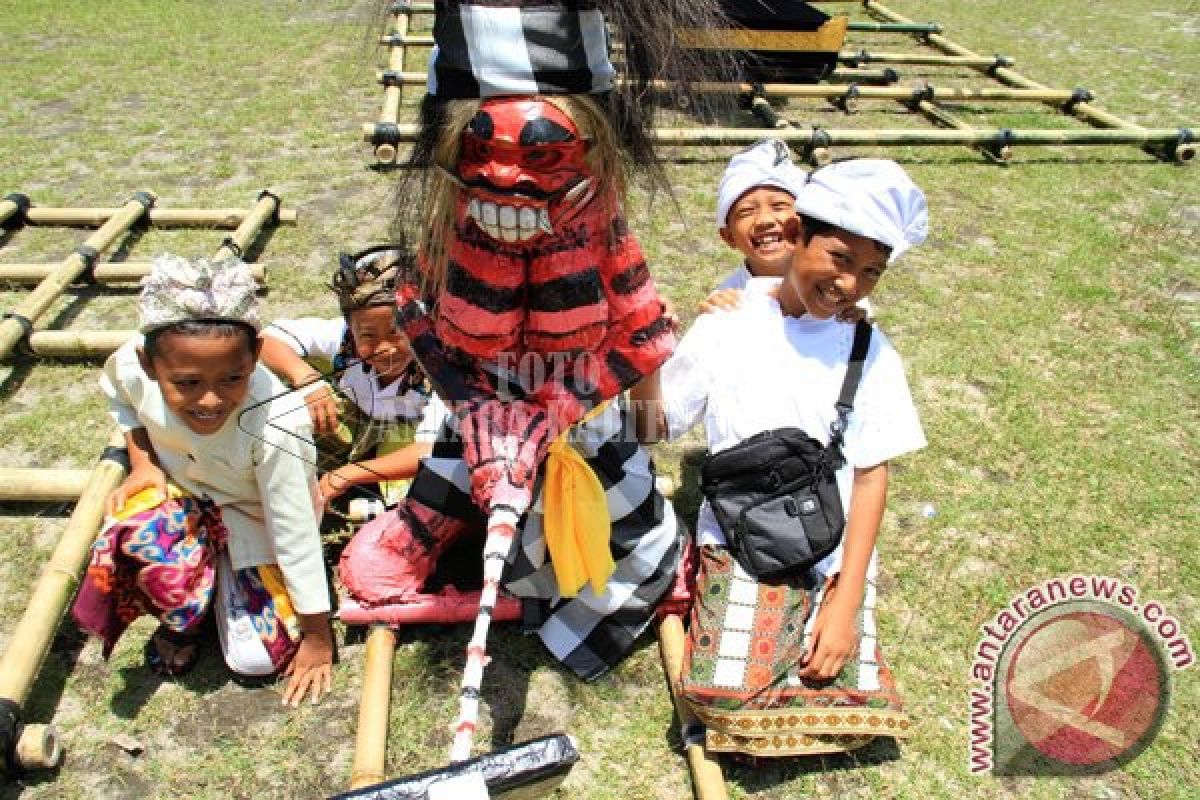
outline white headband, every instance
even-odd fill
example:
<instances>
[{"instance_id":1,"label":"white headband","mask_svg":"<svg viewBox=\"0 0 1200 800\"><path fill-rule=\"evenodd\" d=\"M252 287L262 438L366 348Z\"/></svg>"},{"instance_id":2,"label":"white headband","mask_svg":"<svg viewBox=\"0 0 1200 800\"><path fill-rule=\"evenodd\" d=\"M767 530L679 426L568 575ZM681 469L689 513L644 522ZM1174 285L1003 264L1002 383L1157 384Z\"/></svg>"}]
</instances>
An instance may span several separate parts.
<instances>
[{"instance_id":1,"label":"white headband","mask_svg":"<svg viewBox=\"0 0 1200 800\"><path fill-rule=\"evenodd\" d=\"M878 241L892 249L887 263L892 263L911 247L921 244L928 234L928 214L925 196L899 165L890 160L872 159L855 159L833 164L810 173L808 182L796 194L796 209L798 213L821 220L847 231Z\"/></svg>"},{"instance_id":2,"label":"white headband","mask_svg":"<svg viewBox=\"0 0 1200 800\"><path fill-rule=\"evenodd\" d=\"M806 181L806 173L791 162L788 146L783 141L776 139L765 139L732 157L722 177L718 190L716 220L718 228L726 227L729 210L747 191L759 187L771 187L783 190L794 197Z\"/></svg>"}]
</instances>

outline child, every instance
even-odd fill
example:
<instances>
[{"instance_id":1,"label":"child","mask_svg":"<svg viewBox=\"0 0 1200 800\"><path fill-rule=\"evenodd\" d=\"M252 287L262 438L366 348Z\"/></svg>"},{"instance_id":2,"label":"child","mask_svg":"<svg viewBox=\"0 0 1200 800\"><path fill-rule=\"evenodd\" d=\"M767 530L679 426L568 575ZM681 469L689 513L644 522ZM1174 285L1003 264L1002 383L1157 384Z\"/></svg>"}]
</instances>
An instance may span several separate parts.
<instances>
[{"instance_id":1,"label":"child","mask_svg":"<svg viewBox=\"0 0 1200 800\"><path fill-rule=\"evenodd\" d=\"M272 371L307 395L307 403L317 435L345 435L339 449L347 449L320 479L320 492L326 504L353 487L388 480L384 489L393 502L415 472L420 458L428 455L447 410L431 389L394 319L396 283L403 271L415 269L412 258L401 249L386 245L369 248L354 255L342 254L330 285L337 298L342 317L334 319L306 318L276 321L264 330L262 360ZM350 400L349 416L366 418L361 434L351 437L347 426L338 424L341 410L323 376L305 360L313 358L332 363L338 392Z\"/></svg>"},{"instance_id":2,"label":"child","mask_svg":"<svg viewBox=\"0 0 1200 800\"><path fill-rule=\"evenodd\" d=\"M795 196L808 179L807 174L791 162L788 146L779 139L765 139L732 157L719 183L716 216L719 235L726 244L744 256L743 262L701 304L700 313L734 309L740 303L742 292L750 288L751 279L783 277L790 265L794 246L784 235L784 228L795 216ZM842 321L853 322L870 314L870 303L864 298L858 306L849 308L843 313Z\"/></svg>"},{"instance_id":3,"label":"child","mask_svg":"<svg viewBox=\"0 0 1200 800\"><path fill-rule=\"evenodd\" d=\"M708 302L726 307L721 298L737 297L727 292L745 289L750 277L782 277L790 264L794 245L783 236L784 225L795 216L795 195L807 178L806 173L791 162L788 146L779 139L765 139L732 157L719 183L716 213L716 221L720 237L728 246L741 252L744 262L721 283Z\"/></svg>"},{"instance_id":4,"label":"child","mask_svg":"<svg viewBox=\"0 0 1200 800\"><path fill-rule=\"evenodd\" d=\"M296 706L308 694L314 703L330 688L333 653L329 593L315 510L311 423L286 397L284 386L257 362L260 345L255 285L245 264L235 260L212 263L165 255L157 258L140 294L141 335L122 346L107 361L101 383L114 418L124 433L132 469L109 499L110 522L99 534L73 613L82 629L103 637L106 658L127 626L143 612L160 618L161 624L144 649L148 667L172 677L188 672L197 659L199 629L211 610L227 665L239 676L266 676L283 670L291 676L283 693L283 704Z\"/></svg>"},{"instance_id":5,"label":"child","mask_svg":"<svg viewBox=\"0 0 1200 800\"><path fill-rule=\"evenodd\" d=\"M733 560L719 522L705 502L696 525L701 565L690 625L683 693L707 727L708 749L763 756L834 752L860 746L875 735L903 735L910 725L877 647L874 620L875 541L884 510L889 460L924 446L925 440L897 354L882 332L873 332L842 448L847 462L836 475L847 524L839 547L805 574L778 581L757 581ZM889 264L926 237L927 215L924 196L898 165L890 161L860 160L836 164L814 172L795 197L798 217L785 223L785 237L794 248L791 267L769 292L748 294L738 311L700 316L670 360L633 392L643 438L678 437L703 418L710 452L720 452L762 431L794 426L827 445L856 327L837 318L871 293Z\"/></svg>"}]
</instances>

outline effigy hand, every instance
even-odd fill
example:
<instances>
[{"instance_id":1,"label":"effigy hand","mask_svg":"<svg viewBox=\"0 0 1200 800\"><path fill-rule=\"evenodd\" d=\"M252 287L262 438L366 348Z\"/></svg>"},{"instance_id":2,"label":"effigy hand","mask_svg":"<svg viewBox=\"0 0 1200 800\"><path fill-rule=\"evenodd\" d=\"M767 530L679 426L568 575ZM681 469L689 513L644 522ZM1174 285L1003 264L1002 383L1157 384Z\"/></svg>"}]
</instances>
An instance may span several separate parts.
<instances>
[{"instance_id":1,"label":"effigy hand","mask_svg":"<svg viewBox=\"0 0 1200 800\"><path fill-rule=\"evenodd\" d=\"M504 402L494 397L468 406L460 413L461 433L464 444L464 458L470 473L472 497L479 507L489 512L499 505L507 505L521 513L528 507L537 473L553 437L549 418L544 408L524 401Z\"/></svg>"}]
</instances>

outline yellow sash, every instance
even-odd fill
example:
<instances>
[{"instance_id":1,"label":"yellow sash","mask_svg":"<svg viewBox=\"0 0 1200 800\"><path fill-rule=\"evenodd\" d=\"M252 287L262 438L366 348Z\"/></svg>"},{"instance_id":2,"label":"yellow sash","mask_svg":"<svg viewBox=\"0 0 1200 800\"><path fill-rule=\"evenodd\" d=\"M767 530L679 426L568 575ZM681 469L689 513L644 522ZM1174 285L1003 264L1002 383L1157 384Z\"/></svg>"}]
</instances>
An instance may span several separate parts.
<instances>
[{"instance_id":1,"label":"yellow sash","mask_svg":"<svg viewBox=\"0 0 1200 800\"><path fill-rule=\"evenodd\" d=\"M589 582L595 595L601 596L615 567L609 548L611 525L604 488L586 461L568 442L569 428L551 444L547 455L543 499L544 518L543 528L561 596L574 597L585 584ZM607 407L606 403L595 408L581 419L576 427L590 421Z\"/></svg>"}]
</instances>

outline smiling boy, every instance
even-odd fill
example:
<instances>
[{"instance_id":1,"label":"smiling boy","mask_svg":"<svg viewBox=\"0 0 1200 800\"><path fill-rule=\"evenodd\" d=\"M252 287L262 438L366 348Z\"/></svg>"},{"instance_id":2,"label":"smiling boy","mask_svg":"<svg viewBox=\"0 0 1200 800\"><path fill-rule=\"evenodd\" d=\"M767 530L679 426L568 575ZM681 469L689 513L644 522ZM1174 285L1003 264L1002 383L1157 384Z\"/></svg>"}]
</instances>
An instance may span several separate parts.
<instances>
[{"instance_id":1,"label":"smiling boy","mask_svg":"<svg viewBox=\"0 0 1200 800\"><path fill-rule=\"evenodd\" d=\"M756 579L733 560L727 534L706 500L695 527L701 565L690 623L683 694L708 727L707 747L761 756L835 752L860 746L872 735L902 735L910 725L877 644L874 616L875 545L886 501L889 460L926 445L899 355L880 331L872 331L843 439L844 465L835 472L838 492L846 517L841 543L813 566L782 578ZM925 196L895 162L866 159L839 163L814 172L796 194L794 215L782 223L783 235L794 249L787 273L746 296L735 311L700 316L666 364L632 391L642 441L678 437L703 420L709 452L717 454L764 432L798 428L824 446L828 444L857 328L842 319L873 291L891 263L927 236ZM822 723L810 725L803 714L782 715L779 710L823 706ZM773 737L749 735L770 726Z\"/></svg>"}]
</instances>

